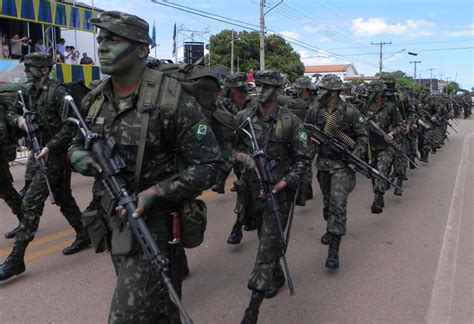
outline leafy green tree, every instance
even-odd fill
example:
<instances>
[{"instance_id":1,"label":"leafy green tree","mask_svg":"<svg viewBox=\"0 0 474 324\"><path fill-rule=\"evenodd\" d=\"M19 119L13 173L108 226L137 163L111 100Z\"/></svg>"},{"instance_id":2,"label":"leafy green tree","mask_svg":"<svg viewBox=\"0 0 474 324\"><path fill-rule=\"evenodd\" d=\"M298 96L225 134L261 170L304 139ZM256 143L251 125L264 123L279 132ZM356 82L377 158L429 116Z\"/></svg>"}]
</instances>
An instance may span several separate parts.
<instances>
[{"instance_id":1,"label":"leafy green tree","mask_svg":"<svg viewBox=\"0 0 474 324\"><path fill-rule=\"evenodd\" d=\"M460 88L459 84L456 82L449 82L446 88L448 90L446 90L448 94L455 94Z\"/></svg>"},{"instance_id":2,"label":"leafy green tree","mask_svg":"<svg viewBox=\"0 0 474 324\"><path fill-rule=\"evenodd\" d=\"M276 35L269 35L265 37L265 65L266 69L278 71L288 75L289 80L293 81L304 74L304 66L300 59L300 55L293 49L291 45L280 36ZM241 32L234 32L234 70L237 71L237 66L240 71L258 70L260 65L259 40L259 32L251 32L243 31ZM224 30L217 34L210 37L211 67L220 66L227 67L230 71L231 61L231 48L232 30ZM206 65L209 61L209 55L206 55ZM207 48L209 51L209 44Z\"/></svg>"}]
</instances>

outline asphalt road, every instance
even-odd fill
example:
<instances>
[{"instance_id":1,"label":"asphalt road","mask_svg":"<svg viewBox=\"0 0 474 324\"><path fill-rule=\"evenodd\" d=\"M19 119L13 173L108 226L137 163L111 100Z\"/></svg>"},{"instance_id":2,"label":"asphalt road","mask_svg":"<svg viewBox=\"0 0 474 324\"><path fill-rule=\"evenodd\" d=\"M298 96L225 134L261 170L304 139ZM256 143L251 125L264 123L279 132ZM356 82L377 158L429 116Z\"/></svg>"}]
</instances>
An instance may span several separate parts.
<instances>
[{"instance_id":1,"label":"asphalt road","mask_svg":"<svg viewBox=\"0 0 474 324\"><path fill-rule=\"evenodd\" d=\"M390 193L386 194L386 207L383 214L373 215L369 209L373 197L369 181L359 176L357 187L350 197L348 219L348 234L342 241L340 254L341 266L338 271L329 271L323 266L328 249L318 242L325 229L322 214L321 196L316 182L312 183L317 196L305 206L297 209L290 246L287 256L297 295L290 298L286 285L274 299L263 301L259 323L384 323L391 322L474 323L474 224L473 220L474 200L474 120L460 120L457 134L450 135L450 142L417 171L410 170L403 197L397 197ZM26 273L0 284L0 323L105 323L114 286L115 276L108 254L95 254L92 249L70 256L63 256L60 251L73 241L73 233L57 208L47 203L35 241L28 248ZM205 242L199 248L188 250L191 272L184 285L184 302L195 323L239 323L249 299L250 291L246 288L247 280L255 259L257 241L255 232L245 232L243 242L235 247L225 243L234 219L235 194L228 191L226 195L217 195L210 192L203 194L208 205L209 221ZM17 225L5 202L0 202L0 259L4 260L10 251L13 242L3 238L3 233ZM90 179L73 175L73 191L80 207L84 208L90 199ZM22 186L23 166L14 166L12 170L18 188Z\"/></svg>"}]
</instances>

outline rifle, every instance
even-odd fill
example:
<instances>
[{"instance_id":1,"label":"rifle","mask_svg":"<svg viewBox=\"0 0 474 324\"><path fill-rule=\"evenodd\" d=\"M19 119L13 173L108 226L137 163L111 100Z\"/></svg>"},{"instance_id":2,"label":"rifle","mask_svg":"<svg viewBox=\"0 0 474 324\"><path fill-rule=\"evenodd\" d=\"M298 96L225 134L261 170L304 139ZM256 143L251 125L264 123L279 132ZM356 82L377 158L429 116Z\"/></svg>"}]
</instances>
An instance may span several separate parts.
<instances>
[{"instance_id":1,"label":"rifle","mask_svg":"<svg viewBox=\"0 0 474 324\"><path fill-rule=\"evenodd\" d=\"M304 123L304 126L311 129L319 141L331 147L334 151L343 156L343 160L348 161L348 164L353 164L356 166L356 170L367 178L374 176L383 180L399 190L403 191L401 188L391 181L386 177L378 170L374 168L360 158L353 154L347 147L347 146L331 135L325 132L315 125L307 123Z\"/></svg>"},{"instance_id":2,"label":"rifle","mask_svg":"<svg viewBox=\"0 0 474 324\"><path fill-rule=\"evenodd\" d=\"M116 206L121 206L126 209L128 224L143 251L150 262L159 272L168 290L171 299L178 308L186 324L193 324L173 285L169 276L169 261L160 250L143 218L135 218L131 216L137 208L137 196L128 191L126 182L120 174L125 167L125 162L114 149L115 142L111 137L107 140L103 138L100 134L94 133L89 129L71 95L64 96L66 102L72 109L76 118L69 117L68 120L76 124L85 138L85 149L91 152L95 161L101 166L100 179L104 189L104 196L108 196L106 199L111 202L107 209L108 215L112 214Z\"/></svg>"},{"instance_id":3,"label":"rifle","mask_svg":"<svg viewBox=\"0 0 474 324\"><path fill-rule=\"evenodd\" d=\"M17 95L17 102L22 109L23 113L22 115L25 120L28 139L31 144L31 149L34 156L39 167L40 171L43 176L45 180L49 195L51 203L55 205L55 200L53 192L50 184L48 178L48 169L45 162L44 158L36 159L36 155L42 151L43 147L41 146L37 136L38 128L39 130L35 113L27 109L23 96L22 90L18 90Z\"/></svg>"},{"instance_id":4,"label":"rifle","mask_svg":"<svg viewBox=\"0 0 474 324\"><path fill-rule=\"evenodd\" d=\"M296 294L295 293L292 278L290 274L286 257L286 250L288 242L285 239L281 220L282 214L276 196L272 191L276 181L274 173L270 171L270 168L266 153L259 147L251 119L248 116L240 126L239 124L239 129L245 133L251 140L253 151L253 158L255 162L262 188L266 198L268 207L277 225L279 233L282 252L282 257L284 269L287 279L289 289L292 296ZM250 131L245 130L245 126L249 126Z\"/></svg>"},{"instance_id":5,"label":"rifle","mask_svg":"<svg viewBox=\"0 0 474 324\"><path fill-rule=\"evenodd\" d=\"M399 144L396 143L394 139L390 139L387 133L371 118L361 115L369 125L375 133L384 138L385 142L390 145L393 149L405 158L412 164L417 168L418 168L418 164L405 154Z\"/></svg>"}]
</instances>

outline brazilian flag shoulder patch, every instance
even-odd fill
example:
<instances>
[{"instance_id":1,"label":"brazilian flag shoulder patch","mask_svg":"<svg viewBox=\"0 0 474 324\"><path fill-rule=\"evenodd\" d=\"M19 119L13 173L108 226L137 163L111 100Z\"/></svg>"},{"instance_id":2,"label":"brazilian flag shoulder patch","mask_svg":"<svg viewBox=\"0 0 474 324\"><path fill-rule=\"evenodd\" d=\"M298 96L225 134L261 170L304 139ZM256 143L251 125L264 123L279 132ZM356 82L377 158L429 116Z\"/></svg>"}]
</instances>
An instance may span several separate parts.
<instances>
[{"instance_id":1,"label":"brazilian flag shoulder patch","mask_svg":"<svg viewBox=\"0 0 474 324\"><path fill-rule=\"evenodd\" d=\"M205 138L208 134L212 132L212 131L207 121L203 120L196 124L192 127L193 131L194 134L197 140L200 141Z\"/></svg>"},{"instance_id":2,"label":"brazilian flag shoulder patch","mask_svg":"<svg viewBox=\"0 0 474 324\"><path fill-rule=\"evenodd\" d=\"M301 141L306 142L308 139L307 135L305 131L301 131L298 133L298 137Z\"/></svg>"}]
</instances>

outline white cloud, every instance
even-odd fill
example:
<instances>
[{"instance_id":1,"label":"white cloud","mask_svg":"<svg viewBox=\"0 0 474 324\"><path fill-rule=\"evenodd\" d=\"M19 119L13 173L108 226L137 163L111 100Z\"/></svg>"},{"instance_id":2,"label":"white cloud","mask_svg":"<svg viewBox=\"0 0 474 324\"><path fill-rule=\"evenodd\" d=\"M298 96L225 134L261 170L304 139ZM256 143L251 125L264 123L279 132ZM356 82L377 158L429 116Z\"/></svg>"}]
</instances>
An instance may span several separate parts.
<instances>
[{"instance_id":1,"label":"white cloud","mask_svg":"<svg viewBox=\"0 0 474 324\"><path fill-rule=\"evenodd\" d=\"M366 20L360 17L353 20L352 21L351 31L357 36L361 37L365 37L388 34L395 35L420 36L428 36L433 34L435 23L424 20L413 20L409 19L402 23L400 22L393 24L388 23L385 18L381 17L369 18Z\"/></svg>"},{"instance_id":2,"label":"white cloud","mask_svg":"<svg viewBox=\"0 0 474 324\"><path fill-rule=\"evenodd\" d=\"M469 24L471 25L464 26L463 30L453 31L449 31L448 34L449 36L454 37L465 37L474 36L474 24Z\"/></svg>"},{"instance_id":3,"label":"white cloud","mask_svg":"<svg viewBox=\"0 0 474 324\"><path fill-rule=\"evenodd\" d=\"M290 31L283 31L279 33L279 34L284 37L291 38L291 40L298 40L300 39L300 35L298 33Z\"/></svg>"},{"instance_id":4,"label":"white cloud","mask_svg":"<svg viewBox=\"0 0 474 324\"><path fill-rule=\"evenodd\" d=\"M319 38L318 41L320 43L326 43L332 40L331 39L331 38L324 36L323 36Z\"/></svg>"},{"instance_id":5,"label":"white cloud","mask_svg":"<svg viewBox=\"0 0 474 324\"><path fill-rule=\"evenodd\" d=\"M301 60L305 66L310 65L318 65L333 64L337 62L337 59L331 56L326 52L322 50L316 51L301 50L299 53L301 57Z\"/></svg>"}]
</instances>

